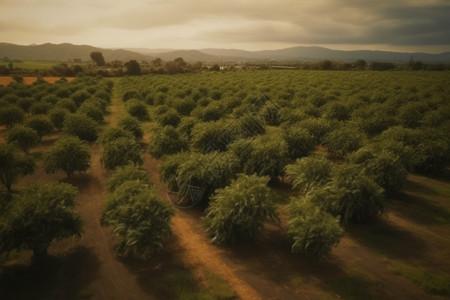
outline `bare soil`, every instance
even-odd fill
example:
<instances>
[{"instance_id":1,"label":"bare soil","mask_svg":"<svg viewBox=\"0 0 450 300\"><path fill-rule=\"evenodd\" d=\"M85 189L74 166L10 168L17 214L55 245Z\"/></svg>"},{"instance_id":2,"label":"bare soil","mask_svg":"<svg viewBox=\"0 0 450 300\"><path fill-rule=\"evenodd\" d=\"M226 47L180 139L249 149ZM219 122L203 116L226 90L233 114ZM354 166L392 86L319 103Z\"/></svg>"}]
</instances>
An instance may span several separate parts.
<instances>
[{"instance_id":1,"label":"bare soil","mask_svg":"<svg viewBox=\"0 0 450 300\"><path fill-rule=\"evenodd\" d=\"M11 82L15 82L15 81L12 77L6 76L0 76L0 85L5 85L3 86L10 84ZM23 82L28 85L32 84L33 83L37 80L37 77L23 77ZM44 80L50 83L53 83L62 78L60 77L43 77ZM75 79L75 77L63 77L69 82Z\"/></svg>"}]
</instances>

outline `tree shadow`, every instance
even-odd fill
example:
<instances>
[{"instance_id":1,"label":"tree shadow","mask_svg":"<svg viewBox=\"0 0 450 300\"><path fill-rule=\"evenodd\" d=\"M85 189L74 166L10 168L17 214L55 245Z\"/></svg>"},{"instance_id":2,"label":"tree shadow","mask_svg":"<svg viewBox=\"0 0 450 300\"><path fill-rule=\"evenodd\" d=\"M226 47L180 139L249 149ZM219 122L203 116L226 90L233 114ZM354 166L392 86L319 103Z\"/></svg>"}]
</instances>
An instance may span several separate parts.
<instances>
[{"instance_id":1,"label":"tree shadow","mask_svg":"<svg viewBox=\"0 0 450 300\"><path fill-rule=\"evenodd\" d=\"M402 229L394 225L387 218L380 218L370 223L354 225L350 226L347 230L348 235L356 240L361 244L366 247L376 251L380 254L399 259L404 259L422 257L428 248L426 242L410 232Z\"/></svg>"},{"instance_id":2,"label":"tree shadow","mask_svg":"<svg viewBox=\"0 0 450 300\"><path fill-rule=\"evenodd\" d=\"M129 257L118 257L118 259L132 274L136 275L137 281L143 291L156 299L173 299L175 291L180 289L181 284L183 289L196 293L198 289L198 285L196 281L191 279L195 278L191 270L185 266L182 260L184 250L178 247L179 244L177 236L171 236L165 243L165 247L153 254L151 258L147 260L137 259ZM186 279L182 277L191 277Z\"/></svg>"},{"instance_id":3,"label":"tree shadow","mask_svg":"<svg viewBox=\"0 0 450 300\"><path fill-rule=\"evenodd\" d=\"M364 278L350 273L343 269L339 260L333 255L318 259L291 252L292 241L278 230L266 230L261 238L253 243L243 245L231 246L221 245L225 252L223 259L229 265L235 266L236 274L252 286L263 298L272 299L303 299L318 298L317 292L310 286L317 286L321 290L335 298L350 299L371 299L371 282Z\"/></svg>"},{"instance_id":4,"label":"tree shadow","mask_svg":"<svg viewBox=\"0 0 450 300\"><path fill-rule=\"evenodd\" d=\"M89 285L97 276L100 265L100 261L93 253L91 249L79 246L62 255L56 256L50 256L42 260L34 261L27 265L23 264L18 264L3 266L0 273L0 299L9 299L13 300L26 299L73 299L88 298L92 295L89 289Z\"/></svg>"}]
</instances>

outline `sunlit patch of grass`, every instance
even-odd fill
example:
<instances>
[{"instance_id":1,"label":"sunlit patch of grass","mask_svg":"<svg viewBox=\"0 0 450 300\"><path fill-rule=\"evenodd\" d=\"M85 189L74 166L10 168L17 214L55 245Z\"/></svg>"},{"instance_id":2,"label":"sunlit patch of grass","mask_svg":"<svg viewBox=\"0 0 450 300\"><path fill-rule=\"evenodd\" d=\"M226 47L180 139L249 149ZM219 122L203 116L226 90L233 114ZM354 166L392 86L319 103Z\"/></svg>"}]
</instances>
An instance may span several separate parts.
<instances>
[{"instance_id":1,"label":"sunlit patch of grass","mask_svg":"<svg viewBox=\"0 0 450 300\"><path fill-rule=\"evenodd\" d=\"M291 276L290 282L295 286L299 286L303 284L304 280L301 275L296 275L292 277Z\"/></svg>"},{"instance_id":2,"label":"sunlit patch of grass","mask_svg":"<svg viewBox=\"0 0 450 300\"><path fill-rule=\"evenodd\" d=\"M450 278L434 274L424 269L419 267L415 267L408 265L396 262L389 261L389 264L392 271L396 274L404 277L409 279L422 288L426 291L430 293L439 295L450 296Z\"/></svg>"},{"instance_id":3,"label":"sunlit patch of grass","mask_svg":"<svg viewBox=\"0 0 450 300\"><path fill-rule=\"evenodd\" d=\"M232 299L236 297L235 292L226 280L216 273L209 269L205 268L202 270L211 296L214 299Z\"/></svg>"},{"instance_id":4,"label":"sunlit patch of grass","mask_svg":"<svg viewBox=\"0 0 450 300\"><path fill-rule=\"evenodd\" d=\"M328 286L332 291L334 293L343 299L353 300L366 299L373 299L369 291L370 283L361 277L346 276L344 277L335 277L328 281Z\"/></svg>"},{"instance_id":5,"label":"sunlit patch of grass","mask_svg":"<svg viewBox=\"0 0 450 300\"><path fill-rule=\"evenodd\" d=\"M196 300L198 299L203 300L207 300L214 299L207 293L201 290L193 273L186 269L181 269L178 268L174 269L169 269L164 271L163 273L156 277L154 281L152 282L153 286L159 295L163 296L166 299L171 299Z\"/></svg>"}]
</instances>

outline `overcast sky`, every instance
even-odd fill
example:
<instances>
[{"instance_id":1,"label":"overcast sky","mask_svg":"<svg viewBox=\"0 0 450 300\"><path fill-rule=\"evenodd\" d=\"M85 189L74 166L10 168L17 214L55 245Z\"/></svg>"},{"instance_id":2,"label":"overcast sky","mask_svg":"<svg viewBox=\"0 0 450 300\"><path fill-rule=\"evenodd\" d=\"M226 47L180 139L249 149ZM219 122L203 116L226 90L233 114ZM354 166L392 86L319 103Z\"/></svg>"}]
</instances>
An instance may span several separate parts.
<instances>
[{"instance_id":1,"label":"overcast sky","mask_svg":"<svg viewBox=\"0 0 450 300\"><path fill-rule=\"evenodd\" d=\"M0 41L25 45L47 43L60 43L87 44L100 47L129 47L195 49L211 47L220 48L237 48L249 50L275 49L301 45L311 45L324 46L335 49L369 49L436 52L450 51L450 0L264 0L72 0L0 0Z\"/></svg>"}]
</instances>

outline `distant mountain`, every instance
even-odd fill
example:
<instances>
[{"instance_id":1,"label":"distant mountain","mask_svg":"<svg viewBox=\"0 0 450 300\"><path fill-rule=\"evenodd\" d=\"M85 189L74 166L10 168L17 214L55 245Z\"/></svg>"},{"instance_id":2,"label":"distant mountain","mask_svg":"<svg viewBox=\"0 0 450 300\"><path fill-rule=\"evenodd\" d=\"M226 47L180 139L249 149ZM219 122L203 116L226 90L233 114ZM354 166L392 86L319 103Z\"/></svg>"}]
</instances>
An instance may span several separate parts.
<instances>
[{"instance_id":1,"label":"distant mountain","mask_svg":"<svg viewBox=\"0 0 450 300\"><path fill-rule=\"evenodd\" d=\"M165 61L170 61L175 59L181 57L186 61L191 62L215 62L223 60L220 57L212 55L207 54L198 50L173 50L168 52L152 53L152 56L158 57Z\"/></svg>"},{"instance_id":2,"label":"distant mountain","mask_svg":"<svg viewBox=\"0 0 450 300\"><path fill-rule=\"evenodd\" d=\"M141 60L150 59L149 57L143 54L126 50L118 49L106 49L85 45L75 45L66 43L62 44L50 44L50 43L39 45L33 45L25 46L6 43L0 43L0 58L8 57L10 59L30 60L53 61L67 61L75 59L80 59L84 61L90 60L90 53L96 51L101 51L106 61L118 60L127 61L132 59Z\"/></svg>"},{"instance_id":3,"label":"distant mountain","mask_svg":"<svg viewBox=\"0 0 450 300\"><path fill-rule=\"evenodd\" d=\"M140 61L145 60L150 61L157 57L167 61L180 57L189 62L242 62L287 61L292 62L330 60L345 62L351 62L360 59L368 61L384 61L398 63L405 63L412 59L426 63L450 62L450 51L438 54L360 50L354 51L333 50L321 47L306 46L294 47L276 50L248 51L236 49L215 49L211 48L195 50L151 49L142 48L120 49L106 49L85 45L59 44L48 44L23 46L6 43L0 43L0 58L7 57L11 59L57 61L69 61L77 58L85 61L90 60L90 53L94 51L101 51L106 61L118 60L125 61L133 59Z\"/></svg>"}]
</instances>

